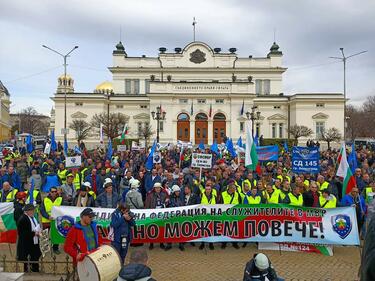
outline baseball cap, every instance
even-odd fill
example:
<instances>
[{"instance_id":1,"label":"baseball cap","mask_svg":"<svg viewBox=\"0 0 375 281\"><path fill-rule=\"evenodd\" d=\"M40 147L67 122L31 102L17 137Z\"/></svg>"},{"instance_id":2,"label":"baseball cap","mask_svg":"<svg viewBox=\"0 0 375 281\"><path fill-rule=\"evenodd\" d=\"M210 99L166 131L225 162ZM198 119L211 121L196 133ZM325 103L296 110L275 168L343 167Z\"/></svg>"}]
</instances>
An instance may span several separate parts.
<instances>
[{"instance_id":1,"label":"baseball cap","mask_svg":"<svg viewBox=\"0 0 375 281\"><path fill-rule=\"evenodd\" d=\"M95 215L94 211L90 208L86 208L81 212L80 217L85 216L95 217Z\"/></svg>"}]
</instances>

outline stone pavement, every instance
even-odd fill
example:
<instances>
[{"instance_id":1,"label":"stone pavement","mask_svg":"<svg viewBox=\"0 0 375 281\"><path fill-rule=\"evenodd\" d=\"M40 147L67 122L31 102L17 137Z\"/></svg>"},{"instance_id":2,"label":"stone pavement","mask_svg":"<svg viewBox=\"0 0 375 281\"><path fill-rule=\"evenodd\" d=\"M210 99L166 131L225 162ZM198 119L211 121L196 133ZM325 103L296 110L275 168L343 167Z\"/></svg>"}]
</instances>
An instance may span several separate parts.
<instances>
[{"instance_id":1,"label":"stone pavement","mask_svg":"<svg viewBox=\"0 0 375 281\"><path fill-rule=\"evenodd\" d=\"M248 244L246 248L234 249L229 243L225 250L221 249L219 244L215 245L215 250L212 251L207 248L199 251L198 247L187 246L185 251L181 252L175 244L171 251L163 251L156 244L154 250L149 251L149 264L153 271L153 277L158 281L237 281L242 280L245 263L257 252L256 244ZM307 253L286 252L272 251L262 251L269 256L279 276L291 281L303 280L310 281L320 280L331 281L349 281L358 280L357 275L360 262L360 252L358 247L334 247L334 257L327 257L319 254ZM8 245L0 244L0 253L9 255ZM66 254L62 254L58 256L59 261L64 258ZM12 252L15 253L15 249L12 245ZM130 252L134 249L130 247Z\"/></svg>"}]
</instances>

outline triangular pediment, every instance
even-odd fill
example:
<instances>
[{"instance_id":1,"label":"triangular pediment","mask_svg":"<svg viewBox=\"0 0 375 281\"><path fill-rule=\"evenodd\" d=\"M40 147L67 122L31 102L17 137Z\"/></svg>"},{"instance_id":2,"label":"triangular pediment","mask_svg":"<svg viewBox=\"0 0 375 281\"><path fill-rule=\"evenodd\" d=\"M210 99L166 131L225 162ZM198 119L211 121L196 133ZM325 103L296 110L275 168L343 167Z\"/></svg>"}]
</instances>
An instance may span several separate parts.
<instances>
[{"instance_id":1,"label":"triangular pediment","mask_svg":"<svg viewBox=\"0 0 375 281\"><path fill-rule=\"evenodd\" d=\"M319 113L318 113L312 116L312 119L328 119L329 116L328 115L321 112Z\"/></svg>"},{"instance_id":2,"label":"triangular pediment","mask_svg":"<svg viewBox=\"0 0 375 281\"><path fill-rule=\"evenodd\" d=\"M146 113L141 113L136 115L132 118L135 119L148 119L148 120L150 119L150 115Z\"/></svg>"},{"instance_id":3,"label":"triangular pediment","mask_svg":"<svg viewBox=\"0 0 375 281\"><path fill-rule=\"evenodd\" d=\"M72 118L84 119L87 118L88 114L87 116L86 114L79 111L76 112L71 115L71 119Z\"/></svg>"},{"instance_id":4,"label":"triangular pediment","mask_svg":"<svg viewBox=\"0 0 375 281\"><path fill-rule=\"evenodd\" d=\"M285 116L281 114L277 113L278 114L275 114L267 118L269 120L285 120L287 119L286 116Z\"/></svg>"}]
</instances>

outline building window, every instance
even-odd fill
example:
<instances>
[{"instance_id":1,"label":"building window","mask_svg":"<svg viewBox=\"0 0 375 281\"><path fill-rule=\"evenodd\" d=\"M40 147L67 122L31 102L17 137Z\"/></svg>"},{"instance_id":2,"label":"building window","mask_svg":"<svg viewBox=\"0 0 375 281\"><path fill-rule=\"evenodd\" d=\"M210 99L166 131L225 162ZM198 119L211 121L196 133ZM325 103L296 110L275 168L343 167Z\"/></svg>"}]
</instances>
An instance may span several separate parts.
<instances>
[{"instance_id":1,"label":"building window","mask_svg":"<svg viewBox=\"0 0 375 281\"><path fill-rule=\"evenodd\" d=\"M224 99L217 99L215 100L216 104L224 104Z\"/></svg>"},{"instance_id":2,"label":"building window","mask_svg":"<svg viewBox=\"0 0 375 281\"><path fill-rule=\"evenodd\" d=\"M125 79L125 93L128 94L139 94L139 79Z\"/></svg>"},{"instance_id":3,"label":"building window","mask_svg":"<svg viewBox=\"0 0 375 281\"><path fill-rule=\"evenodd\" d=\"M145 90L146 94L149 94L150 92L150 81L151 80L147 79L145 81Z\"/></svg>"},{"instance_id":4,"label":"building window","mask_svg":"<svg viewBox=\"0 0 375 281\"><path fill-rule=\"evenodd\" d=\"M244 132L244 122L240 122L240 132Z\"/></svg>"},{"instance_id":5,"label":"building window","mask_svg":"<svg viewBox=\"0 0 375 281\"><path fill-rule=\"evenodd\" d=\"M139 122L137 124L138 135L141 136L142 134L142 124L143 123Z\"/></svg>"},{"instance_id":6,"label":"building window","mask_svg":"<svg viewBox=\"0 0 375 281\"><path fill-rule=\"evenodd\" d=\"M321 137L321 136L325 129L325 123L323 122L316 122L316 136L317 138Z\"/></svg>"},{"instance_id":7,"label":"building window","mask_svg":"<svg viewBox=\"0 0 375 281\"><path fill-rule=\"evenodd\" d=\"M318 108L324 108L325 106L325 104L323 103L317 103L316 106Z\"/></svg>"},{"instance_id":8,"label":"building window","mask_svg":"<svg viewBox=\"0 0 375 281\"><path fill-rule=\"evenodd\" d=\"M149 107L146 105L140 105L140 108L143 109L147 109Z\"/></svg>"},{"instance_id":9,"label":"building window","mask_svg":"<svg viewBox=\"0 0 375 281\"><path fill-rule=\"evenodd\" d=\"M117 110L118 109L121 109L125 107L122 105L116 105Z\"/></svg>"},{"instance_id":10,"label":"building window","mask_svg":"<svg viewBox=\"0 0 375 281\"><path fill-rule=\"evenodd\" d=\"M260 132L260 123L256 123L256 135L260 136L261 135Z\"/></svg>"},{"instance_id":11,"label":"building window","mask_svg":"<svg viewBox=\"0 0 375 281\"><path fill-rule=\"evenodd\" d=\"M285 124L281 123L279 125L279 138L283 138L283 135L284 125Z\"/></svg>"},{"instance_id":12,"label":"building window","mask_svg":"<svg viewBox=\"0 0 375 281\"><path fill-rule=\"evenodd\" d=\"M76 101L75 106L83 106L83 103L79 102L77 102Z\"/></svg>"},{"instance_id":13,"label":"building window","mask_svg":"<svg viewBox=\"0 0 375 281\"><path fill-rule=\"evenodd\" d=\"M270 81L268 78L267 80L263 80L264 86L264 95L270 95Z\"/></svg>"},{"instance_id":14,"label":"building window","mask_svg":"<svg viewBox=\"0 0 375 281\"><path fill-rule=\"evenodd\" d=\"M280 106L273 106L274 109L280 109L282 107Z\"/></svg>"},{"instance_id":15,"label":"building window","mask_svg":"<svg viewBox=\"0 0 375 281\"><path fill-rule=\"evenodd\" d=\"M164 127L163 129L164 125L164 122L163 121L159 121L159 128L160 132L163 132L164 131Z\"/></svg>"},{"instance_id":16,"label":"building window","mask_svg":"<svg viewBox=\"0 0 375 281\"><path fill-rule=\"evenodd\" d=\"M276 131L277 127L276 129L276 123L272 123L272 138L276 138Z\"/></svg>"},{"instance_id":17,"label":"building window","mask_svg":"<svg viewBox=\"0 0 375 281\"><path fill-rule=\"evenodd\" d=\"M198 99L197 102L199 104L205 104L206 103L206 99Z\"/></svg>"},{"instance_id":18,"label":"building window","mask_svg":"<svg viewBox=\"0 0 375 281\"><path fill-rule=\"evenodd\" d=\"M257 79L256 82L256 95L261 95L262 93L262 80Z\"/></svg>"},{"instance_id":19,"label":"building window","mask_svg":"<svg viewBox=\"0 0 375 281\"><path fill-rule=\"evenodd\" d=\"M188 99L179 99L179 103L182 104L187 104L188 103Z\"/></svg>"}]
</instances>

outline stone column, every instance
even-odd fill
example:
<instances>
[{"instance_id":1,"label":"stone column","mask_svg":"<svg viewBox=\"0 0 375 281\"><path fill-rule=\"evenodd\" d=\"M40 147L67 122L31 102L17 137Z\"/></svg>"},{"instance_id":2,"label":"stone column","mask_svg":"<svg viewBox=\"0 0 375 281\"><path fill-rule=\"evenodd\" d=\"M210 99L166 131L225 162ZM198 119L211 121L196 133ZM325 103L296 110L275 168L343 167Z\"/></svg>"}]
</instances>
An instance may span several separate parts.
<instances>
[{"instance_id":1,"label":"stone column","mask_svg":"<svg viewBox=\"0 0 375 281\"><path fill-rule=\"evenodd\" d=\"M208 144L212 144L213 142L213 120L208 120L208 127L207 131L208 129L207 135L208 133Z\"/></svg>"},{"instance_id":2,"label":"stone column","mask_svg":"<svg viewBox=\"0 0 375 281\"><path fill-rule=\"evenodd\" d=\"M190 141L193 145L195 142L195 120L190 120Z\"/></svg>"}]
</instances>

